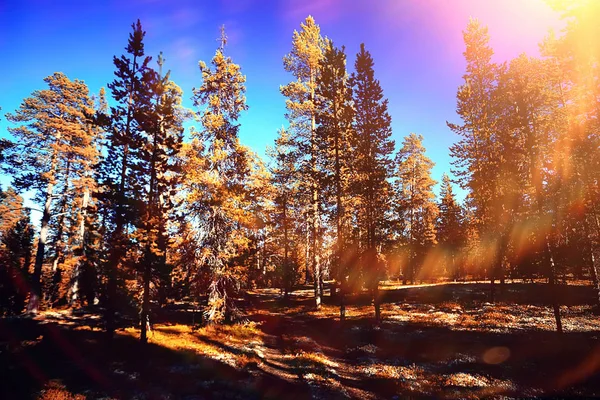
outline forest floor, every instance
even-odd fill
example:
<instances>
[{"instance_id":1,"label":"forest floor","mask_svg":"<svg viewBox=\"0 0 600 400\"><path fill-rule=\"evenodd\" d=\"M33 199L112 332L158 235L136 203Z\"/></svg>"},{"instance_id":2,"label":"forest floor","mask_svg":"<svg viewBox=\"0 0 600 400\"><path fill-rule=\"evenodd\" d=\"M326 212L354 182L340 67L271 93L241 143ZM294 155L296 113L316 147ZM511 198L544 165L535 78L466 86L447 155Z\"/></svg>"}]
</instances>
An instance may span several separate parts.
<instances>
[{"instance_id":1,"label":"forest floor","mask_svg":"<svg viewBox=\"0 0 600 400\"><path fill-rule=\"evenodd\" d=\"M0 398L82 399L87 398L159 399L252 398L362 398L449 398L600 397L600 318L591 311L595 293L589 285L562 285L558 287L565 334L557 335L547 286L539 283L507 283L503 288L497 287L497 303L487 304L489 285L481 283L449 283L413 287L386 285L382 291L382 323L374 325L373 308L366 296L356 296L349 300L346 323L339 322L339 309L327 295L321 310L315 311L309 289L295 291L289 302L284 303L276 290L257 290L249 293L244 303L247 322L228 326L194 326L191 321L198 318L182 305L158 316L147 346L139 344L139 329L123 326L110 344L105 341L99 316L66 310L43 312L35 318L24 317L0 319Z\"/></svg>"}]
</instances>

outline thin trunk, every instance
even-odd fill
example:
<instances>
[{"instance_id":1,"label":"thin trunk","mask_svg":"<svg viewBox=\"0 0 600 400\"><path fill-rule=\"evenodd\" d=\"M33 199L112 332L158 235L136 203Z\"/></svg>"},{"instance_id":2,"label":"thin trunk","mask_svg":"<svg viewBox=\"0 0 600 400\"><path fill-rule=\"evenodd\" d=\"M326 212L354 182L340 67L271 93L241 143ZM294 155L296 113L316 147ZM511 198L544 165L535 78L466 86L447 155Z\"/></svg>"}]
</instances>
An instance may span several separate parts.
<instances>
[{"instance_id":1,"label":"thin trunk","mask_svg":"<svg viewBox=\"0 0 600 400\"><path fill-rule=\"evenodd\" d=\"M27 312L33 314L37 314L40 305L42 268L44 262L45 250L49 228L49 223L51 216L51 208L54 186L54 181L58 157L56 149L52 155L49 172L51 173L46 189L46 194L41 221L40 233L39 237L34 266L34 271L32 277L30 297L27 308ZM56 138L56 143L60 142L62 134L58 131Z\"/></svg>"},{"instance_id":2,"label":"thin trunk","mask_svg":"<svg viewBox=\"0 0 600 400\"><path fill-rule=\"evenodd\" d=\"M67 197L69 186L69 181L71 169L71 162L68 160L66 167L64 187L61 196L61 201L58 214L59 218L57 222L57 233L55 247L55 253L52 266L52 290L48 295L50 307L53 307L55 302L58 300L62 277L62 272L59 265L63 263L63 255L65 248L65 244L63 241L64 228L67 209Z\"/></svg>"},{"instance_id":3,"label":"thin trunk","mask_svg":"<svg viewBox=\"0 0 600 400\"><path fill-rule=\"evenodd\" d=\"M592 215L591 216L595 230L595 236L592 232L588 220L588 216L584 216L584 227L590 248L591 268L593 284L595 289L596 289L598 301L598 309L600 312L600 266L597 258L598 244L598 240L600 240L600 223L596 206L596 202L594 198L589 198L589 202L591 205L591 210L588 210L588 215ZM587 193L593 196L594 192L587 169L584 169L584 178L588 187Z\"/></svg>"},{"instance_id":4,"label":"thin trunk","mask_svg":"<svg viewBox=\"0 0 600 400\"><path fill-rule=\"evenodd\" d=\"M585 234L588 241L590 257L590 266L593 286L596 291L597 303L598 310L600 310L600 266L597 259L596 255L597 247L596 240L590 229L588 220L586 215L584 218L584 224ZM595 215L595 207L591 210L594 217L596 228L597 235L600 235L600 225Z\"/></svg>"},{"instance_id":5,"label":"thin trunk","mask_svg":"<svg viewBox=\"0 0 600 400\"><path fill-rule=\"evenodd\" d=\"M310 258L310 234L309 223L308 212L305 213L306 217L306 230L305 257L305 286L306 284L307 286L310 281L310 270L309 266Z\"/></svg>"},{"instance_id":6,"label":"thin trunk","mask_svg":"<svg viewBox=\"0 0 600 400\"><path fill-rule=\"evenodd\" d=\"M597 307L600 311L600 266L599 266L595 256L594 251L590 251L591 264L591 268L593 285L596 291L597 303Z\"/></svg>"},{"instance_id":7,"label":"thin trunk","mask_svg":"<svg viewBox=\"0 0 600 400\"><path fill-rule=\"evenodd\" d=\"M556 323L556 328L558 333L563 333L560 311L559 304L557 299L555 281L556 280L555 273L555 267L554 260L551 253L550 246L550 242L548 237L546 234L545 239L545 243L544 250L546 261L548 264L548 271L549 275L548 283L550 287L550 295L552 298L552 303L553 311Z\"/></svg>"},{"instance_id":8,"label":"thin trunk","mask_svg":"<svg viewBox=\"0 0 600 400\"><path fill-rule=\"evenodd\" d=\"M158 131L154 132L153 147L150 163L150 177L146 221L146 238L147 242L145 252L146 253L145 260L143 278L143 291L141 313L141 326L140 341L147 344L147 331L150 315L149 311L150 307L150 282L152 275L152 267L155 261L155 254L152 248L157 245L152 224L154 215L158 212L155 203L157 187L157 169L158 135L160 134L161 126L159 121Z\"/></svg>"},{"instance_id":9,"label":"thin trunk","mask_svg":"<svg viewBox=\"0 0 600 400\"><path fill-rule=\"evenodd\" d=\"M82 201L79 224L79 230L78 234L80 243L80 259L76 264L73 272L70 302L72 306L79 300L79 282L81 270L81 264L85 259L87 251L86 247L87 243L85 235L86 231L85 226L87 218L87 210L89 203L90 193L90 189L88 185L85 185Z\"/></svg>"},{"instance_id":10,"label":"thin trunk","mask_svg":"<svg viewBox=\"0 0 600 400\"><path fill-rule=\"evenodd\" d=\"M380 278L376 277L373 292L373 299L375 310L375 320L378 325L381 321L380 301L379 284L379 279Z\"/></svg>"},{"instance_id":11,"label":"thin trunk","mask_svg":"<svg viewBox=\"0 0 600 400\"><path fill-rule=\"evenodd\" d=\"M489 279L490 277L490 303L494 303L495 299L495 262L490 268L490 274Z\"/></svg>"},{"instance_id":12,"label":"thin trunk","mask_svg":"<svg viewBox=\"0 0 600 400\"><path fill-rule=\"evenodd\" d=\"M322 286L321 285L321 276L320 253L318 248L319 244L319 197L317 179L317 172L316 158L317 154L315 110L311 111L311 148L312 196L312 229L311 245L313 251L312 256L312 265L314 273L314 285L315 305L316 309L320 309L321 305ZM310 85L313 87L310 94L311 101L314 105L314 85ZM314 70L311 75L311 83L314 83Z\"/></svg>"},{"instance_id":13,"label":"thin trunk","mask_svg":"<svg viewBox=\"0 0 600 400\"><path fill-rule=\"evenodd\" d=\"M105 317L106 321L106 331L108 339L112 339L114 335L115 325L115 316L116 308L115 299L117 292L117 278L119 265L124 254L123 244L126 222L123 214L124 210L123 208L126 195L125 190L128 165L129 146L126 141L123 145L123 155L119 180L119 191L117 195L117 200L115 222L115 229L112 235L111 242L112 249L107 266L107 285ZM130 86L129 92L125 131L125 140L129 140L131 133L131 123L133 119L133 85ZM132 75L137 71L137 56L133 56Z\"/></svg>"},{"instance_id":14,"label":"thin trunk","mask_svg":"<svg viewBox=\"0 0 600 400\"><path fill-rule=\"evenodd\" d=\"M151 269L151 261L146 258L143 276L143 294L140 326L141 330L140 337L140 341L143 343L147 343L147 329L150 321L149 320L150 316L149 311L150 291Z\"/></svg>"},{"instance_id":15,"label":"thin trunk","mask_svg":"<svg viewBox=\"0 0 600 400\"><path fill-rule=\"evenodd\" d=\"M283 268L284 288L284 300L288 300L291 284L291 274L289 262L289 247L287 209L287 197L288 196L284 195L282 204L283 218L284 252Z\"/></svg>"},{"instance_id":16,"label":"thin trunk","mask_svg":"<svg viewBox=\"0 0 600 400\"><path fill-rule=\"evenodd\" d=\"M37 314L40 305L42 268L44 260L45 247L46 247L49 228L49 223L51 215L51 207L54 184L50 181L47 186L45 203L41 221L41 227L38 242L33 275L32 274L31 291L27 309L27 313Z\"/></svg>"}]
</instances>

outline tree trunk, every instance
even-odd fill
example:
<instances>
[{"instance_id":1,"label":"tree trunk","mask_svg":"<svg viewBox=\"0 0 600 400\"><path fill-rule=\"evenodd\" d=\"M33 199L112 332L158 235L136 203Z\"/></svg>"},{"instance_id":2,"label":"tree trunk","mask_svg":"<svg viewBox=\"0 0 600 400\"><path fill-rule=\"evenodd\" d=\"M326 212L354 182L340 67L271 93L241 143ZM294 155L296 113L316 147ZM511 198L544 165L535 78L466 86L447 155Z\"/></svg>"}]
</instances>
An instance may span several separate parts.
<instances>
[{"instance_id":1,"label":"tree trunk","mask_svg":"<svg viewBox=\"0 0 600 400\"><path fill-rule=\"evenodd\" d=\"M315 305L316 309L321 309L321 304L322 289L321 282L321 270L319 248L318 250L319 240L318 236L320 235L319 228L319 201L317 179L316 155L317 149L316 144L315 117L313 112L311 123L312 134L311 147L312 185L312 233L311 241L313 253L312 254L312 263L314 274L314 285ZM311 97L311 100L314 96L314 92Z\"/></svg>"},{"instance_id":2,"label":"tree trunk","mask_svg":"<svg viewBox=\"0 0 600 400\"><path fill-rule=\"evenodd\" d=\"M81 265L86 256L86 244L87 246L85 232L86 234L85 226L87 218L87 209L89 204L90 192L88 185L86 185L83 192L79 224L79 230L78 234L80 243L80 259L76 264L73 272L70 302L71 306L74 306L79 299L79 283L81 271Z\"/></svg>"},{"instance_id":3,"label":"tree trunk","mask_svg":"<svg viewBox=\"0 0 600 400\"><path fill-rule=\"evenodd\" d=\"M51 308L53 307L55 302L59 300L61 282L62 280L62 270L59 268L63 261L63 257L65 250L65 244L63 240L65 218L67 211L67 200L69 185L69 181L71 169L71 162L68 160L66 167L64 188L62 192L57 224L57 234L55 246L55 253L52 265L52 289L48 296Z\"/></svg>"},{"instance_id":4,"label":"tree trunk","mask_svg":"<svg viewBox=\"0 0 600 400\"><path fill-rule=\"evenodd\" d=\"M375 283L373 289L373 300L375 311L375 319L377 325L381 322L380 299L379 288L379 279L378 276L375 280Z\"/></svg>"},{"instance_id":5,"label":"tree trunk","mask_svg":"<svg viewBox=\"0 0 600 400\"><path fill-rule=\"evenodd\" d=\"M556 328L558 333L563 333L559 303L556 294L556 288L555 284L556 279L555 274L555 267L554 260L551 253L550 247L550 243L547 235L546 234L545 241L544 251L545 255L545 261L547 264L549 277L548 275L548 283L550 287L550 295L552 299L552 306L556 324Z\"/></svg>"},{"instance_id":6,"label":"tree trunk","mask_svg":"<svg viewBox=\"0 0 600 400\"><path fill-rule=\"evenodd\" d=\"M51 207L54 184L50 181L47 186L45 203L41 221L41 227L38 242L33 275L32 274L31 291L27 308L27 312L33 314L37 314L40 305L41 291L41 280L45 249L47 243L47 239L49 228L49 223L51 215Z\"/></svg>"},{"instance_id":7,"label":"tree trunk","mask_svg":"<svg viewBox=\"0 0 600 400\"><path fill-rule=\"evenodd\" d=\"M289 297L290 288L291 284L291 269L289 263L289 247L287 209L287 198L284 194L282 205L283 210L284 250L283 270L284 300L287 301Z\"/></svg>"},{"instance_id":8,"label":"tree trunk","mask_svg":"<svg viewBox=\"0 0 600 400\"><path fill-rule=\"evenodd\" d=\"M306 233L305 254L305 285L308 285L310 281L310 270L309 265L310 261L310 233L309 224L308 211L306 214Z\"/></svg>"},{"instance_id":9,"label":"tree trunk","mask_svg":"<svg viewBox=\"0 0 600 400\"><path fill-rule=\"evenodd\" d=\"M593 250L592 250L590 254L591 260L591 265L592 279L594 287L596 291L597 305L598 310L600 310L600 279L599 281L600 273L600 266L599 266Z\"/></svg>"},{"instance_id":10,"label":"tree trunk","mask_svg":"<svg viewBox=\"0 0 600 400\"><path fill-rule=\"evenodd\" d=\"M345 295L345 279L340 282L339 302L340 300L340 322L344 323L346 314Z\"/></svg>"},{"instance_id":11,"label":"tree trunk","mask_svg":"<svg viewBox=\"0 0 600 400\"><path fill-rule=\"evenodd\" d=\"M490 268L490 303L494 303L495 299L495 269L493 264Z\"/></svg>"},{"instance_id":12,"label":"tree trunk","mask_svg":"<svg viewBox=\"0 0 600 400\"><path fill-rule=\"evenodd\" d=\"M143 296L142 303L141 316L140 320L141 326L140 341L143 343L147 343L147 330L150 320L150 315L149 311L150 305L150 291L151 269L151 263L149 259L145 259L145 264L143 278Z\"/></svg>"},{"instance_id":13,"label":"tree trunk","mask_svg":"<svg viewBox=\"0 0 600 400\"><path fill-rule=\"evenodd\" d=\"M597 306L600 312L600 265L598 265L597 251L598 249L598 240L600 240L600 222L598 218L598 214L596 208L595 203L592 199L592 209L588 211L591 215L594 228L595 226L596 235L592 234L587 217L584 218L584 227L586 231L586 236L588 239L590 251L592 278L594 286L597 292L598 303ZM588 192L592 193L591 188Z\"/></svg>"}]
</instances>

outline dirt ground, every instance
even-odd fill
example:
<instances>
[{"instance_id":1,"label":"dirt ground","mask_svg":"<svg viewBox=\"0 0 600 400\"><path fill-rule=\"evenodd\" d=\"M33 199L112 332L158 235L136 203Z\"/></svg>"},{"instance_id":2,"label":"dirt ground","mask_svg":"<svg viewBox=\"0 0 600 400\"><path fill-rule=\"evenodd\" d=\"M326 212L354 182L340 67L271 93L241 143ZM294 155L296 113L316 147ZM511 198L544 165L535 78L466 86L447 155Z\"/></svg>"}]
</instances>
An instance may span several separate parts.
<instances>
[{"instance_id":1,"label":"dirt ground","mask_svg":"<svg viewBox=\"0 0 600 400\"><path fill-rule=\"evenodd\" d=\"M592 312L595 293L589 285L564 285L559 287L564 330L562 336L556 333L547 285L537 283L509 283L498 289L496 304L487 303L489 286L482 283L450 283L412 287L389 284L382 288L382 324L374 325L373 308L366 296L356 296L350 299L345 324L339 322L339 309L327 295L322 310L314 311L310 290L296 290L289 302L284 303L276 290L259 290L248 293L244 302L247 322L235 325L199 327L193 324L199 318L182 304L158 315L148 346L140 345L136 328L124 326L111 343L105 341L99 316L66 310L43 313L34 319L21 317L0 320L0 398L82 399L87 398L159 399L258 398L359 398L363 399L448 398L600 397L600 318Z\"/></svg>"}]
</instances>

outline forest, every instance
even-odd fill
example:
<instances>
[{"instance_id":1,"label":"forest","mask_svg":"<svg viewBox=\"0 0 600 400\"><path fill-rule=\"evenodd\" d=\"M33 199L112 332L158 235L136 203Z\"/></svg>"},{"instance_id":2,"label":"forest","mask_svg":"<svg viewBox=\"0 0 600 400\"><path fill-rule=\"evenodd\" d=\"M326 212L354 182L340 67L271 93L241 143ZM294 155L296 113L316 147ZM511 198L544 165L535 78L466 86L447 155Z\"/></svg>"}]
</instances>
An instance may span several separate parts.
<instances>
[{"instance_id":1,"label":"forest","mask_svg":"<svg viewBox=\"0 0 600 400\"><path fill-rule=\"evenodd\" d=\"M39 87L14 110L4 110L9 135L0 141L0 167L12 184L0 189L0 376L0 397L54 399L79 398L501 398L551 396L600 397L600 281L600 1L555 5L567 23L562 33L548 32L537 58L526 54L496 63L487 27L473 18L464 29L464 83L456 89L456 114L440 116L458 139L449 149L453 166L438 183L432 177L433 161L427 156L422 134L406 132L401 143L394 143L388 101L377 77L377 62L363 43L355 56L326 36L310 15L290 34L289 53L281 57L290 81L280 83L288 120L263 158L239 140L240 117L248 111L244 70L228 54L227 28L222 25L212 60L199 62L200 79L196 88L184 88L195 108L182 106L184 91L172 80L166 56L145 54L146 30L138 19L113 56L114 73L100 93L91 93L84 81L58 72L39 80Z\"/></svg>"}]
</instances>

